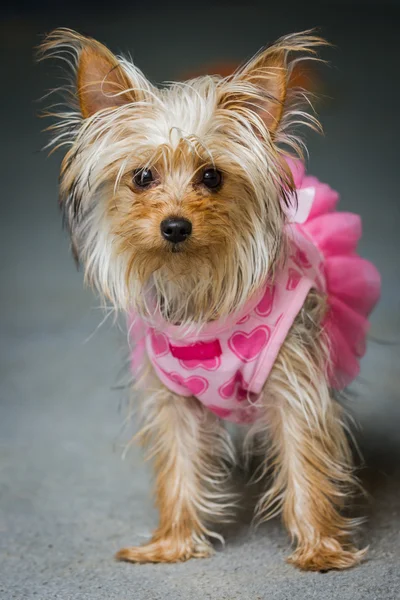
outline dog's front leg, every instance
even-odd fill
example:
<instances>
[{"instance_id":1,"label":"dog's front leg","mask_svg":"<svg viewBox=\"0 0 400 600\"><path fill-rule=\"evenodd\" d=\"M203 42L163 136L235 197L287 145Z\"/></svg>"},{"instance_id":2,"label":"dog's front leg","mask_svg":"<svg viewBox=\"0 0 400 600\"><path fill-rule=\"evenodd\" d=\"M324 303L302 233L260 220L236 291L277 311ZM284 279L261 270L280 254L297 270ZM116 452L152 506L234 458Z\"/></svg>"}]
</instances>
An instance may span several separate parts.
<instances>
[{"instance_id":1,"label":"dog's front leg","mask_svg":"<svg viewBox=\"0 0 400 600\"><path fill-rule=\"evenodd\" d=\"M269 451L266 467L273 470L272 486L260 500L258 507L259 518L267 518L281 511L285 525L297 546L289 561L300 568L307 570L323 570L348 568L359 562L366 552L355 549L351 543L351 534L357 521L346 517L341 512L352 495L355 482L352 470L351 454L345 432L341 407L331 396L326 374L328 351L316 325L317 316L308 313L306 308L295 324L280 352L263 394L265 420L263 426L267 447Z\"/></svg>"},{"instance_id":2,"label":"dog's front leg","mask_svg":"<svg viewBox=\"0 0 400 600\"><path fill-rule=\"evenodd\" d=\"M192 557L207 557L213 552L208 540L209 536L220 537L209 529L209 523L223 520L232 504L229 496L221 489L227 477L227 468L232 452L230 440L217 417L207 410L195 398L179 397L162 386L155 394L144 402L144 425L139 435L148 455L154 461L156 505L159 511L159 524L149 543L142 546L122 549L117 555L117 559L134 562L169 562L184 561Z\"/></svg>"}]
</instances>

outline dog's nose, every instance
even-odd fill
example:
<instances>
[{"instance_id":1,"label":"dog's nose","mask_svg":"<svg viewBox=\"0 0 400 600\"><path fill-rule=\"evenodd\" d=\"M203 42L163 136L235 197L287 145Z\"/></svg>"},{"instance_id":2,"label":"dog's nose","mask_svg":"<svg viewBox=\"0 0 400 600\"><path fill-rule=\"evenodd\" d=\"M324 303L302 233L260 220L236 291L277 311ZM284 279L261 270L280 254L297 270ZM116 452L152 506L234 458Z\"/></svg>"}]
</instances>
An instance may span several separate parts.
<instances>
[{"instance_id":1,"label":"dog's nose","mask_svg":"<svg viewBox=\"0 0 400 600\"><path fill-rule=\"evenodd\" d=\"M192 231L192 225L190 221L184 218L180 218L172 217L163 220L160 225L161 233L165 240L175 244L186 240L190 235Z\"/></svg>"}]
</instances>

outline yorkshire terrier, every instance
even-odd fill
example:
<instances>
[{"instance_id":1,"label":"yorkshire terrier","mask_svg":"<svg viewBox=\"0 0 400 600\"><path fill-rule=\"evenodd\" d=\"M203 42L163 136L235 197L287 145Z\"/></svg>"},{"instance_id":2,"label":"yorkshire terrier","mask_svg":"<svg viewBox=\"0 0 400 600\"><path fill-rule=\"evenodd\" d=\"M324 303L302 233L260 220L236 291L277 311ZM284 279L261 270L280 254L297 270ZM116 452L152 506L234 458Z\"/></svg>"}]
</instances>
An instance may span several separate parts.
<instances>
[{"instance_id":1,"label":"yorkshire terrier","mask_svg":"<svg viewBox=\"0 0 400 600\"><path fill-rule=\"evenodd\" d=\"M73 78L64 87L68 108L54 115L52 147L67 146L60 177L60 202L70 233L73 253L83 267L86 280L114 307L127 313L132 350L132 363L142 422L139 439L154 462L156 503L160 522L148 544L122 549L116 558L137 563L183 561L193 557L208 557L212 552L211 538L220 536L211 527L225 519L236 502L225 486L227 473L237 459L225 421L246 425L245 448L261 456L261 474L269 474L269 486L259 499L255 514L260 521L280 513L295 546L289 562L304 570L344 569L361 562L366 550L355 548L352 536L358 521L345 514L347 501L356 484L343 411L334 394L357 376L368 327L368 316L379 296L379 275L373 266L355 253L361 229L359 216L335 211L338 195L327 185L304 173L303 159L304 144L296 133L298 124L319 129L307 91L296 86L292 76L304 59L317 59L316 49L326 42L309 31L283 37L228 76L203 76L157 88L127 58L115 56L99 42L66 29L55 30L45 39L40 51L43 57L61 57L67 61Z\"/></svg>"}]
</instances>

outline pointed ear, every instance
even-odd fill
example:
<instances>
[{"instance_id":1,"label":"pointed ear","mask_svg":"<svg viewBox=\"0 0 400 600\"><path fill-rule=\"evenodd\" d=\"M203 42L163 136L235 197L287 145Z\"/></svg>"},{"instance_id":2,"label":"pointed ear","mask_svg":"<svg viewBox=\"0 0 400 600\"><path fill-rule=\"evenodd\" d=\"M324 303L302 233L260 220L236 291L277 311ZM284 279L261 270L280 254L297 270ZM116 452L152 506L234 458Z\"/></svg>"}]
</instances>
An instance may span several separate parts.
<instances>
[{"instance_id":1,"label":"pointed ear","mask_svg":"<svg viewBox=\"0 0 400 600\"><path fill-rule=\"evenodd\" d=\"M71 66L76 80L72 82L76 87L76 92L82 116L86 119L101 110L113 108L136 101L138 97L138 92L132 89L134 84L129 78L121 63L105 46L93 39L81 35L71 30L62 28L53 31L46 38L39 48L39 59L54 57L64 58Z\"/></svg>"},{"instance_id":2,"label":"pointed ear","mask_svg":"<svg viewBox=\"0 0 400 600\"><path fill-rule=\"evenodd\" d=\"M314 47L326 44L324 40L307 32L285 36L270 47L262 50L235 73L232 78L228 78L228 89L224 100L233 107L245 106L247 111L251 110L259 116L270 133L274 134L278 127L283 114L293 68L300 60L314 58L316 53ZM229 86L233 93L229 94Z\"/></svg>"},{"instance_id":3,"label":"pointed ear","mask_svg":"<svg viewBox=\"0 0 400 600\"><path fill-rule=\"evenodd\" d=\"M253 105L253 109L257 112L270 132L274 132L277 128L281 119L287 91L287 68L284 51L273 51L269 49L258 53L240 72L239 77L242 81L256 87L260 92L258 96L249 100Z\"/></svg>"},{"instance_id":4,"label":"pointed ear","mask_svg":"<svg viewBox=\"0 0 400 600\"><path fill-rule=\"evenodd\" d=\"M89 117L101 110L117 107L127 103L134 102L136 98L133 92L132 87L117 58L102 44L96 42L84 47L80 54L77 73L77 89L81 111L84 118Z\"/></svg>"}]
</instances>

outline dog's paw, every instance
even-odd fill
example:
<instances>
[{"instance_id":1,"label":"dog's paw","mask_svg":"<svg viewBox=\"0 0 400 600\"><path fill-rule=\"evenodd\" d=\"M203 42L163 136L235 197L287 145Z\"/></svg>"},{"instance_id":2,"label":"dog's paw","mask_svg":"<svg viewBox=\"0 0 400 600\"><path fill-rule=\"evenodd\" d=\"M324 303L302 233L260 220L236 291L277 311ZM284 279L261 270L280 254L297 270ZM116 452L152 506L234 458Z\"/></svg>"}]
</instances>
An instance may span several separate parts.
<instances>
[{"instance_id":1,"label":"dog's paw","mask_svg":"<svg viewBox=\"0 0 400 600\"><path fill-rule=\"evenodd\" d=\"M309 545L299 546L292 555L288 558L288 562L303 570L314 571L326 571L334 569L340 570L350 568L360 563L366 555L367 549L359 550L353 547L343 547L338 540L331 538L322 538L319 542L314 545Z\"/></svg>"},{"instance_id":2,"label":"dog's paw","mask_svg":"<svg viewBox=\"0 0 400 600\"><path fill-rule=\"evenodd\" d=\"M213 549L207 542L200 540L194 540L192 536L185 538L180 538L172 537L157 538L142 546L125 548L120 550L116 555L117 560L136 563L167 563L182 562L192 558L204 558L208 557L213 553Z\"/></svg>"}]
</instances>

